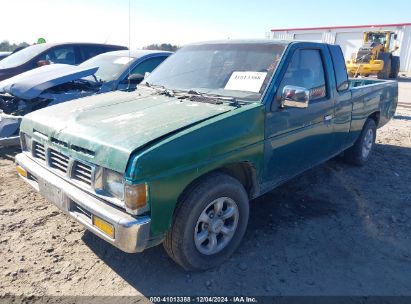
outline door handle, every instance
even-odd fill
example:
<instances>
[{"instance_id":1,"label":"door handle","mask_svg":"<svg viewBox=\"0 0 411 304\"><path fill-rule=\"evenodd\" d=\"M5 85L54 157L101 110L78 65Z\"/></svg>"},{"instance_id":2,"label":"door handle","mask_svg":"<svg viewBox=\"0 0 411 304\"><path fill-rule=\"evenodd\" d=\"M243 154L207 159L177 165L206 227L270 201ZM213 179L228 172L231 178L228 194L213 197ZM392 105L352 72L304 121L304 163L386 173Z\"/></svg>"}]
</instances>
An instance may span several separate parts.
<instances>
[{"instance_id":1,"label":"door handle","mask_svg":"<svg viewBox=\"0 0 411 304\"><path fill-rule=\"evenodd\" d=\"M327 122L331 121L333 117L333 115L327 115L325 116L324 117L324 121Z\"/></svg>"}]
</instances>

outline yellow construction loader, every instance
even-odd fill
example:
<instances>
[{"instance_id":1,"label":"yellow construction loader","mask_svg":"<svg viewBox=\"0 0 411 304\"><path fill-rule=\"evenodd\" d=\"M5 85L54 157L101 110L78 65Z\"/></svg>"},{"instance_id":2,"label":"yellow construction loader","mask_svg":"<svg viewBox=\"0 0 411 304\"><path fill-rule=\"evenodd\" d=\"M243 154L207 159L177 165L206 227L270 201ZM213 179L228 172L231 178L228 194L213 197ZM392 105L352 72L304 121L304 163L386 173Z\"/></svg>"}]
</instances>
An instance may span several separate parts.
<instances>
[{"instance_id":1,"label":"yellow construction loader","mask_svg":"<svg viewBox=\"0 0 411 304\"><path fill-rule=\"evenodd\" d=\"M364 33L363 46L359 49L357 53L353 55L351 59L346 61L347 71L350 77L377 75L378 78L383 79L387 79L391 78L395 80L398 76L400 67L400 60L399 56L394 56L393 53L400 47L396 44L397 34L391 31L371 31Z\"/></svg>"}]
</instances>

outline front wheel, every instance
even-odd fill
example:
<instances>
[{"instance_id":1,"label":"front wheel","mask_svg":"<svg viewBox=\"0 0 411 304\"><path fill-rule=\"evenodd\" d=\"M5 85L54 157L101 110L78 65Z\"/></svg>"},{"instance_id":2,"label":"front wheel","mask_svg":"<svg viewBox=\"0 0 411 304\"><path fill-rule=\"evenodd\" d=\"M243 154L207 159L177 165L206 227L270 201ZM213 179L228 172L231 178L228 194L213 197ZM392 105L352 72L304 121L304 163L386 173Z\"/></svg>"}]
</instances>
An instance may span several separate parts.
<instances>
[{"instance_id":1,"label":"front wheel","mask_svg":"<svg viewBox=\"0 0 411 304\"><path fill-rule=\"evenodd\" d=\"M376 122L372 119L368 118L366 121L359 137L353 146L344 152L344 157L346 161L356 165L361 166L365 164L368 160L370 156L375 144L376 134Z\"/></svg>"},{"instance_id":2,"label":"front wheel","mask_svg":"<svg viewBox=\"0 0 411 304\"><path fill-rule=\"evenodd\" d=\"M379 60L383 60L384 64L383 66L383 70L377 73L377 78L380 79L388 79L390 78L391 70L391 55L388 53L380 53L378 58Z\"/></svg>"},{"instance_id":3,"label":"front wheel","mask_svg":"<svg viewBox=\"0 0 411 304\"><path fill-rule=\"evenodd\" d=\"M247 194L241 183L232 177L225 174L216 172L209 174L192 185L178 203L174 214L172 226L166 236L164 243L165 250L173 260L187 270L205 270L219 265L230 256L240 244L247 227L249 214L249 202Z\"/></svg>"}]
</instances>

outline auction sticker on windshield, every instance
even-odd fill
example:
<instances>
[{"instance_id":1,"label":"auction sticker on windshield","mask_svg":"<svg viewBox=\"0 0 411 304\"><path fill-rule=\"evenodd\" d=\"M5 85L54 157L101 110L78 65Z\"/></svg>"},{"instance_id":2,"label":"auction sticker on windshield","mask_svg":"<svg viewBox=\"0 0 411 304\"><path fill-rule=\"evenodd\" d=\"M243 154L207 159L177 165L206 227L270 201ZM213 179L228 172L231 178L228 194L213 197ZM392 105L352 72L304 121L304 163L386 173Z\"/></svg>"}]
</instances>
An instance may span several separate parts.
<instances>
[{"instance_id":1,"label":"auction sticker on windshield","mask_svg":"<svg viewBox=\"0 0 411 304\"><path fill-rule=\"evenodd\" d=\"M239 71L235 71L237 72L233 72L224 89L227 90L234 90L254 92L259 92L263 84L265 78L268 72Z\"/></svg>"}]
</instances>

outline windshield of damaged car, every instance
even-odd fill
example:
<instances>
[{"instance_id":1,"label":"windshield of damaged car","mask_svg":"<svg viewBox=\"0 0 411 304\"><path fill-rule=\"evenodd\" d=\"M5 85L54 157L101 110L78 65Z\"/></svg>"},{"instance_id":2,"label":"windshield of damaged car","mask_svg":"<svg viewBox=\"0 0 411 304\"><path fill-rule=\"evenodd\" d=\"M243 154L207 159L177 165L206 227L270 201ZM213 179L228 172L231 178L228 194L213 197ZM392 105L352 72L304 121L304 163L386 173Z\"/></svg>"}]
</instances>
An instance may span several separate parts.
<instances>
[{"instance_id":1,"label":"windshield of damaged car","mask_svg":"<svg viewBox=\"0 0 411 304\"><path fill-rule=\"evenodd\" d=\"M101 54L90 59L79 65L82 67L100 67L95 74L97 80L103 82L107 82L117 80L129 65L135 58L131 57L114 55L106 54Z\"/></svg>"},{"instance_id":2,"label":"windshield of damaged car","mask_svg":"<svg viewBox=\"0 0 411 304\"><path fill-rule=\"evenodd\" d=\"M2 69L13 68L21 65L27 62L44 51L49 48L49 46L45 44L40 44L36 45L33 45L25 48L11 55L0 61L0 69Z\"/></svg>"},{"instance_id":3,"label":"windshield of damaged car","mask_svg":"<svg viewBox=\"0 0 411 304\"><path fill-rule=\"evenodd\" d=\"M143 84L155 86L161 86L171 90L191 90L202 93L214 94L247 100L256 101L260 99L276 68L285 49L285 45L268 43L222 43L215 44L191 45L183 48L171 56L146 78Z\"/></svg>"}]
</instances>

